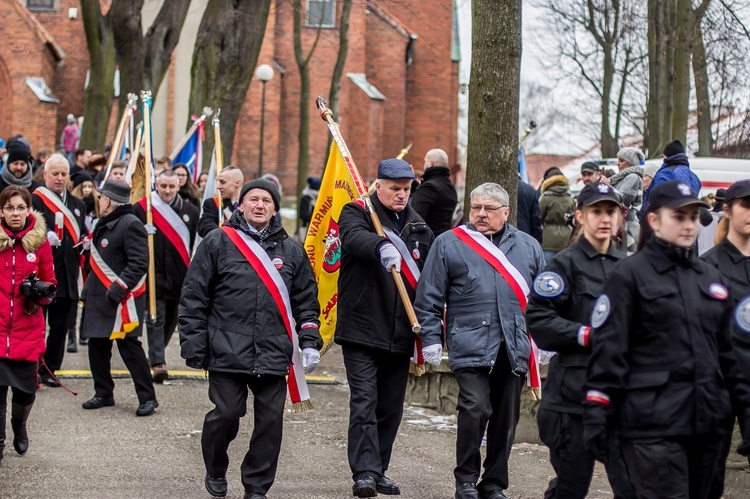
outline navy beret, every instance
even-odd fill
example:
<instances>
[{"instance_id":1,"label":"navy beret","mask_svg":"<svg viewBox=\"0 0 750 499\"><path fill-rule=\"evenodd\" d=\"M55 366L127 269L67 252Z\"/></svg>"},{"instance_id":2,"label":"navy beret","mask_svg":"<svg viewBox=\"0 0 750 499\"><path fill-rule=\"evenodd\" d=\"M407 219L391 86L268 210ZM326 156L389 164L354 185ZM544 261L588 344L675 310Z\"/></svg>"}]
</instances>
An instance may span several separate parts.
<instances>
[{"instance_id":1,"label":"navy beret","mask_svg":"<svg viewBox=\"0 0 750 499\"><path fill-rule=\"evenodd\" d=\"M406 161L400 159L392 158L391 159L387 159L380 162L378 168L378 179L389 179L393 180L404 179L414 179L415 175L410 166Z\"/></svg>"}]
</instances>

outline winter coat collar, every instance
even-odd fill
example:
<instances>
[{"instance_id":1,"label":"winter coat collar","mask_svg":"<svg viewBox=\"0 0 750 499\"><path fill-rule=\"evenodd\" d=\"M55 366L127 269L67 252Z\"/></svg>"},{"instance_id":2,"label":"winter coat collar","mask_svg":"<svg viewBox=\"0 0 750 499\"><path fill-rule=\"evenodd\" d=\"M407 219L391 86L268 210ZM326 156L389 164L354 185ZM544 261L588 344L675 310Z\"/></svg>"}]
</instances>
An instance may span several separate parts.
<instances>
[{"instance_id":1,"label":"winter coat collar","mask_svg":"<svg viewBox=\"0 0 750 499\"><path fill-rule=\"evenodd\" d=\"M428 168L424 171L423 178L424 181L430 180L436 178L444 177L449 178L450 176L450 170L448 167L440 166L433 166Z\"/></svg>"},{"instance_id":2,"label":"winter coat collar","mask_svg":"<svg viewBox=\"0 0 750 499\"><path fill-rule=\"evenodd\" d=\"M424 223L421 219L417 220L419 217L415 210L408 203L405 209L397 214L399 217L403 217L403 227L399 229L394 223L389 213L396 213L384 206L376 194L370 197L374 207L380 218L381 223L385 226L393 230L395 230L400 234L405 227L414 222L417 221Z\"/></svg>"},{"instance_id":3,"label":"winter coat collar","mask_svg":"<svg viewBox=\"0 0 750 499\"><path fill-rule=\"evenodd\" d=\"M590 259L593 259L601 256L598 250L596 250L593 246L583 234L581 234L577 242L577 243L586 256ZM610 244L608 251L606 255L615 259L621 259L626 256L621 252L616 249L614 241L613 240Z\"/></svg>"},{"instance_id":4,"label":"winter coat collar","mask_svg":"<svg viewBox=\"0 0 750 499\"><path fill-rule=\"evenodd\" d=\"M686 154L680 153L669 157L665 159L661 169L668 168L674 168L680 166L684 166L690 168L689 162Z\"/></svg>"},{"instance_id":5,"label":"winter coat collar","mask_svg":"<svg viewBox=\"0 0 750 499\"><path fill-rule=\"evenodd\" d=\"M542 193L546 193L550 188L555 187L552 191L553 194L557 194L566 193L568 189L569 183L568 179L563 175L554 175L545 180L542 184Z\"/></svg>"},{"instance_id":6,"label":"winter coat collar","mask_svg":"<svg viewBox=\"0 0 750 499\"><path fill-rule=\"evenodd\" d=\"M95 231L96 233L102 227L107 226L108 230L112 228L120 218L128 214L133 214L134 212L131 204L121 206L117 207L114 211L107 215L99 219Z\"/></svg>"},{"instance_id":7,"label":"winter coat collar","mask_svg":"<svg viewBox=\"0 0 750 499\"><path fill-rule=\"evenodd\" d=\"M647 259L654 267L657 272L663 273L678 265L683 267L690 266L699 273L703 272L696 254L695 248L680 248L655 236L651 236L642 251L647 255Z\"/></svg>"},{"instance_id":8,"label":"winter coat collar","mask_svg":"<svg viewBox=\"0 0 750 499\"><path fill-rule=\"evenodd\" d=\"M225 224L248 235L257 240L260 240L260 236L258 232L252 232L248 227L246 220L240 210L236 210ZM261 240L266 241L264 240L273 239L280 236L283 240L287 235L283 227L279 222L276 216L272 216L269 224L267 236Z\"/></svg>"},{"instance_id":9,"label":"winter coat collar","mask_svg":"<svg viewBox=\"0 0 750 499\"><path fill-rule=\"evenodd\" d=\"M34 252L43 245L46 239L47 228L43 215L36 211L32 210L29 215L27 225L22 230L15 234L4 225L0 231L0 252L4 251L11 248L16 240L20 237L24 249L27 253Z\"/></svg>"}]
</instances>

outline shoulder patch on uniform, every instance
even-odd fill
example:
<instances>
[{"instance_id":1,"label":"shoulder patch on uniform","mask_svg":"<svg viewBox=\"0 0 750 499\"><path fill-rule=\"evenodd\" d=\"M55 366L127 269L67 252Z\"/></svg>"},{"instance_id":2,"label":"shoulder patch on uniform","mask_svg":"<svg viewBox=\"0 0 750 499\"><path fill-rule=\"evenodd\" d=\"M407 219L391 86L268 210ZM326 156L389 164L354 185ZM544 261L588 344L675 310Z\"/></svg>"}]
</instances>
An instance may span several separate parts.
<instances>
[{"instance_id":1,"label":"shoulder patch on uniform","mask_svg":"<svg viewBox=\"0 0 750 499\"><path fill-rule=\"evenodd\" d=\"M591 320L591 324L593 328L597 328L601 326L606 321L610 314L611 310L611 306L610 301L607 295L602 295L595 304L592 314Z\"/></svg>"},{"instance_id":2,"label":"shoulder patch on uniform","mask_svg":"<svg viewBox=\"0 0 750 499\"><path fill-rule=\"evenodd\" d=\"M737 305L735 312L735 318L737 325L741 331L747 334L750 334L750 297L747 297Z\"/></svg>"},{"instance_id":3,"label":"shoulder patch on uniform","mask_svg":"<svg viewBox=\"0 0 750 499\"><path fill-rule=\"evenodd\" d=\"M715 298L719 300L723 300L727 299L728 295L728 291L725 286L719 283L712 283L709 287L709 293Z\"/></svg>"},{"instance_id":4,"label":"shoulder patch on uniform","mask_svg":"<svg viewBox=\"0 0 750 499\"><path fill-rule=\"evenodd\" d=\"M547 298L553 298L559 296L564 291L565 287L564 281L560 275L552 271L545 271L537 276L534 282L534 291L540 296Z\"/></svg>"}]
</instances>

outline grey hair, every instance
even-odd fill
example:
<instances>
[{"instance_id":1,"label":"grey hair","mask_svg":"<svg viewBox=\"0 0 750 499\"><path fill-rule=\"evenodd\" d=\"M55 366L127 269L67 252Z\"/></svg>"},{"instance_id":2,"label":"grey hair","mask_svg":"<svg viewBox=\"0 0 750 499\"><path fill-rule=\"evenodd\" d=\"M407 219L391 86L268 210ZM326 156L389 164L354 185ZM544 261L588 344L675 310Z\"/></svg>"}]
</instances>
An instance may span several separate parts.
<instances>
[{"instance_id":1,"label":"grey hair","mask_svg":"<svg viewBox=\"0 0 750 499\"><path fill-rule=\"evenodd\" d=\"M480 185L471 191L470 196L470 200L472 201L477 197L489 197L499 202L503 206L509 206L509 196L506 190L498 184L489 182Z\"/></svg>"},{"instance_id":2,"label":"grey hair","mask_svg":"<svg viewBox=\"0 0 750 499\"><path fill-rule=\"evenodd\" d=\"M67 168L69 173L70 168L70 164L65 156L59 153L55 153L50 156L46 161L44 165L44 171L49 171L50 166L57 163L64 164Z\"/></svg>"},{"instance_id":3,"label":"grey hair","mask_svg":"<svg viewBox=\"0 0 750 499\"><path fill-rule=\"evenodd\" d=\"M115 209L130 203L123 203L115 201L107 196L107 197L110 201L111 206Z\"/></svg>"}]
</instances>

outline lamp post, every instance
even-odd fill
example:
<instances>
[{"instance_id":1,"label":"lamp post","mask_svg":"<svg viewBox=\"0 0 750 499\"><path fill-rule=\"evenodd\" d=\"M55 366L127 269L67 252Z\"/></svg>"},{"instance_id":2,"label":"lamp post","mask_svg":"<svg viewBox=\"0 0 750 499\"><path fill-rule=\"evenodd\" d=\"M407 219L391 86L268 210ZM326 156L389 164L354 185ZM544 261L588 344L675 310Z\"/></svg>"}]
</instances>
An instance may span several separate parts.
<instances>
[{"instance_id":1,"label":"lamp post","mask_svg":"<svg viewBox=\"0 0 750 499\"><path fill-rule=\"evenodd\" d=\"M256 78L262 82L261 116L260 127L259 159L258 164L258 179L263 175L263 159L264 137L264 125L265 103L265 87L267 82L271 80L274 74L273 68L269 65L265 64L261 64L256 68L255 73Z\"/></svg>"}]
</instances>

